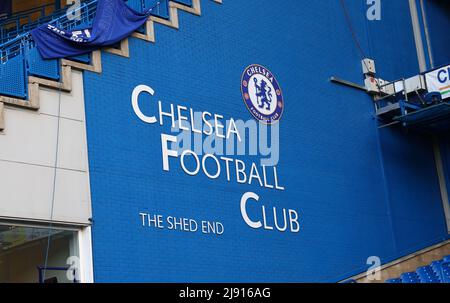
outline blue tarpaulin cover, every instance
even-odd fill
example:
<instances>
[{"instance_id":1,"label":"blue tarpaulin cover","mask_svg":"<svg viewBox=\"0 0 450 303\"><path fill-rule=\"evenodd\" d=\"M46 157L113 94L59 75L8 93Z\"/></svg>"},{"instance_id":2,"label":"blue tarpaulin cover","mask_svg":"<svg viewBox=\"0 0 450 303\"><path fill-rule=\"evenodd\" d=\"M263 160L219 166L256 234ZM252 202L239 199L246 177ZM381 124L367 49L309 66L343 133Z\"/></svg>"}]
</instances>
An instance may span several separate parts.
<instances>
[{"instance_id":1,"label":"blue tarpaulin cover","mask_svg":"<svg viewBox=\"0 0 450 303\"><path fill-rule=\"evenodd\" d=\"M127 37L145 23L152 10L159 2L155 0L155 5L152 5L150 9L144 12L138 12L128 7L124 0L98 0L96 14L91 28L71 31L58 28L50 24L44 24L31 32L33 40L34 40L40 53L44 59L50 59L61 58L79 55L87 53L105 46L110 46L115 44Z\"/></svg>"}]
</instances>

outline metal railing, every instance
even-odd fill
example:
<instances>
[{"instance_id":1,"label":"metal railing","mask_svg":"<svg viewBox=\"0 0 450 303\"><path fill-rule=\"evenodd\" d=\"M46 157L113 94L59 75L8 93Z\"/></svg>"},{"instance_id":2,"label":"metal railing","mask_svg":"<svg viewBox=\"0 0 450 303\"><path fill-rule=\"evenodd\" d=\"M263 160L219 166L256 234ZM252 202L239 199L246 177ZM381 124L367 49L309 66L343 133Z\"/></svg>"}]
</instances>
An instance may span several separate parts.
<instances>
[{"instance_id":1,"label":"metal railing","mask_svg":"<svg viewBox=\"0 0 450 303\"><path fill-rule=\"evenodd\" d=\"M14 57L23 53L27 49L34 47L34 42L31 37L30 31L45 23L51 24L59 28L67 30L71 30L81 26L90 26L95 16L97 3L97 0L90 1L81 3L80 7L76 8L71 12L78 17L73 19L67 17L66 13L58 16L52 15L49 21L46 19L26 25L28 30L7 41L0 45L0 62L3 63Z\"/></svg>"},{"instance_id":2,"label":"metal railing","mask_svg":"<svg viewBox=\"0 0 450 303\"><path fill-rule=\"evenodd\" d=\"M65 13L65 9L55 10L54 7L54 3L39 6L25 11L18 12L0 21L0 45L8 40L17 36L24 32L29 30L28 26L35 23L37 25L45 23L52 20L56 16L60 16Z\"/></svg>"},{"instance_id":3,"label":"metal railing","mask_svg":"<svg viewBox=\"0 0 450 303\"><path fill-rule=\"evenodd\" d=\"M22 31L13 38L9 38L4 41L0 40L0 63L4 63L19 54L23 53L24 50L28 48L34 47L34 43L31 37L30 31L46 23L51 24L61 29L67 30L71 30L83 27L87 27L91 26L96 13L96 9L98 0L87 0L81 3L80 7L73 9L70 13L77 16L77 18L68 18L66 9L61 10L51 15L22 26ZM150 0L127 0L129 6L136 10L144 11L150 8L149 6ZM158 9L155 13L157 16L160 12L160 8L166 7L166 10L161 9L161 11L167 11L168 5L168 0L161 0Z\"/></svg>"},{"instance_id":4,"label":"metal railing","mask_svg":"<svg viewBox=\"0 0 450 303\"><path fill-rule=\"evenodd\" d=\"M80 7L68 10L68 12L59 16L55 15L49 16L51 20L47 22L48 18L26 25L28 30L5 42L0 44L0 95L26 99L28 94L27 88L28 78L29 75L56 80L59 78L59 68L58 59L44 60L40 57L34 41L31 34L31 30L45 23L48 23L62 30L74 30L91 27L97 11L97 6L98 0L86 0ZM155 4L155 0L126 0L128 6L137 11L145 11ZM162 18L168 18L168 0L161 0L156 3L157 7L154 12L154 15ZM190 1L180 0L185 3ZM77 58L75 59L84 60L84 58Z\"/></svg>"}]
</instances>

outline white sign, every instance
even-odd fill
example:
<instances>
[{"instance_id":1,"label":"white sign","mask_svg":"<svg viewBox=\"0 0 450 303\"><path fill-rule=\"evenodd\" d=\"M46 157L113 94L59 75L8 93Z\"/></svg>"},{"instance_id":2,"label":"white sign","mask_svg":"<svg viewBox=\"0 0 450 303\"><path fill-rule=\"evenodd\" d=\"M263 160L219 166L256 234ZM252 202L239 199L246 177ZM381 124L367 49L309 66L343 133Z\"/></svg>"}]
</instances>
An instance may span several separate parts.
<instances>
[{"instance_id":1,"label":"white sign","mask_svg":"<svg viewBox=\"0 0 450 303\"><path fill-rule=\"evenodd\" d=\"M450 98L450 65L445 67L438 69L426 74L426 80L429 93L430 92L437 92L441 93L443 99Z\"/></svg>"},{"instance_id":2,"label":"white sign","mask_svg":"<svg viewBox=\"0 0 450 303\"><path fill-rule=\"evenodd\" d=\"M170 172L174 165L174 161L179 162L179 167L187 176L195 176L203 174L210 179L215 180L219 179L238 184L269 190L285 191L285 187L280 184L277 166L268 166L254 162L249 163L237 158L226 157L219 154L198 152L190 149L178 149L179 137L161 132L161 146L162 166L163 172ZM170 123L172 131L178 126L178 130L201 134L207 137L214 137L216 143L218 138L226 139L235 138L239 141L245 140L245 132L239 130L235 119L231 118L225 122L225 116L205 111L201 113L200 118L207 128L196 128L194 110L186 106L173 104L163 105L162 101L155 102L155 110L151 116L144 113L139 104L139 96L144 93L154 96L155 92L153 88L145 85L138 85L133 89L131 101L134 114L144 123L162 126L166 123ZM240 201L241 215L244 221L250 228L281 232L300 233L300 214L295 210L272 206L271 209L266 202L259 204L260 196L253 192L245 192ZM143 226L154 227L161 229L178 230L192 232L202 231L202 233L220 235L225 231L222 222L199 221L192 218L181 218L170 216L166 217L158 214L149 214L144 212L140 214ZM247 204L258 204L256 212L250 210ZM187 159L191 160L190 165L186 165Z\"/></svg>"}]
</instances>

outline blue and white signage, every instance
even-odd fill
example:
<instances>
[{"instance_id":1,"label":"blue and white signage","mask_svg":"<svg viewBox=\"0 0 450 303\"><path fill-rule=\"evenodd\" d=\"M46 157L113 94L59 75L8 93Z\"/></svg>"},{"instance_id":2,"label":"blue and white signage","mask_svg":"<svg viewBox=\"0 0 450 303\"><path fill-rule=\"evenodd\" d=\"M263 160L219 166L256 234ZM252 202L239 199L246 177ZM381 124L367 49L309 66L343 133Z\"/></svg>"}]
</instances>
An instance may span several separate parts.
<instances>
[{"instance_id":1,"label":"blue and white signage","mask_svg":"<svg viewBox=\"0 0 450 303\"><path fill-rule=\"evenodd\" d=\"M222 180L239 185L253 186L242 193L240 200L234 202L239 205L241 218L250 228L271 231L300 233L300 216L298 210L273 206L269 208L262 196L254 191L255 187L260 191L285 191L285 187L281 185L277 166L266 166L257 161L247 161L237 158L244 155L229 155L225 156L221 153L208 152L204 150L197 151L192 147L179 148L182 139L177 132L172 134L161 132L161 159L163 171L175 175L178 170L191 177L202 175L217 182ZM139 103L139 95L146 94L153 97L156 91L151 87L146 85L137 85L132 92L131 103L134 112L138 119L147 124L163 126L169 123L172 129L178 129L193 135L198 134L203 138L214 138L215 142L222 139L228 142L233 139L242 142L245 138L245 129L241 129L236 125L241 125L232 117L227 118L223 115L207 111L199 112L185 105L169 103L164 104L161 100L154 102L155 111L150 115L143 112ZM275 122L280 118L283 108L280 88L271 73L263 67L248 68L248 77L254 85L253 89L249 89L249 94L255 94L255 100L264 106L260 109L268 119L263 121L269 123ZM145 227L155 227L159 229L179 230L219 235L224 234L225 226L221 222L205 220L200 221L193 218L178 218L143 212L139 212L140 222ZM251 215L249 211L251 204L254 212L259 205L259 210ZM270 92L275 92L274 99L270 99ZM274 106L270 100L278 100ZM199 123L208 126L198 128ZM203 141L202 147L207 146ZM266 92L265 95L259 92ZM256 102L255 106L260 107Z\"/></svg>"},{"instance_id":2,"label":"blue and white signage","mask_svg":"<svg viewBox=\"0 0 450 303\"><path fill-rule=\"evenodd\" d=\"M267 124L272 124L278 122L282 115L284 107L283 95L279 84L274 75L266 68L258 64L254 64L247 67L242 75L241 88L244 101L251 114L258 120Z\"/></svg>"},{"instance_id":3,"label":"blue and white signage","mask_svg":"<svg viewBox=\"0 0 450 303\"><path fill-rule=\"evenodd\" d=\"M450 98L450 65L445 67L438 69L426 74L426 80L429 93L430 92L438 92L442 95L442 99Z\"/></svg>"}]
</instances>

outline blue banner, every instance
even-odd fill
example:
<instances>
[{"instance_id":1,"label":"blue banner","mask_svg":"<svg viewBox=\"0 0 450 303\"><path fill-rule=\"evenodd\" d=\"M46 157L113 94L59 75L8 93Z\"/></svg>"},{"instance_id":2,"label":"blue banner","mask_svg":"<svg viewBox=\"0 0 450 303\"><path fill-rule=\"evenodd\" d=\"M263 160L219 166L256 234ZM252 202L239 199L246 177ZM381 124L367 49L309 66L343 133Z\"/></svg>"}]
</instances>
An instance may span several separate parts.
<instances>
[{"instance_id":1,"label":"blue banner","mask_svg":"<svg viewBox=\"0 0 450 303\"><path fill-rule=\"evenodd\" d=\"M130 35L145 23L152 10L159 2L155 0L155 5L150 9L144 12L138 12L132 9L122 0L98 0L96 13L92 27L72 31L60 29L55 26L50 24L46 24L36 29L31 32L34 41L35 41L40 53L44 59L50 59L61 58L85 54L102 47L114 45Z\"/></svg>"}]
</instances>

